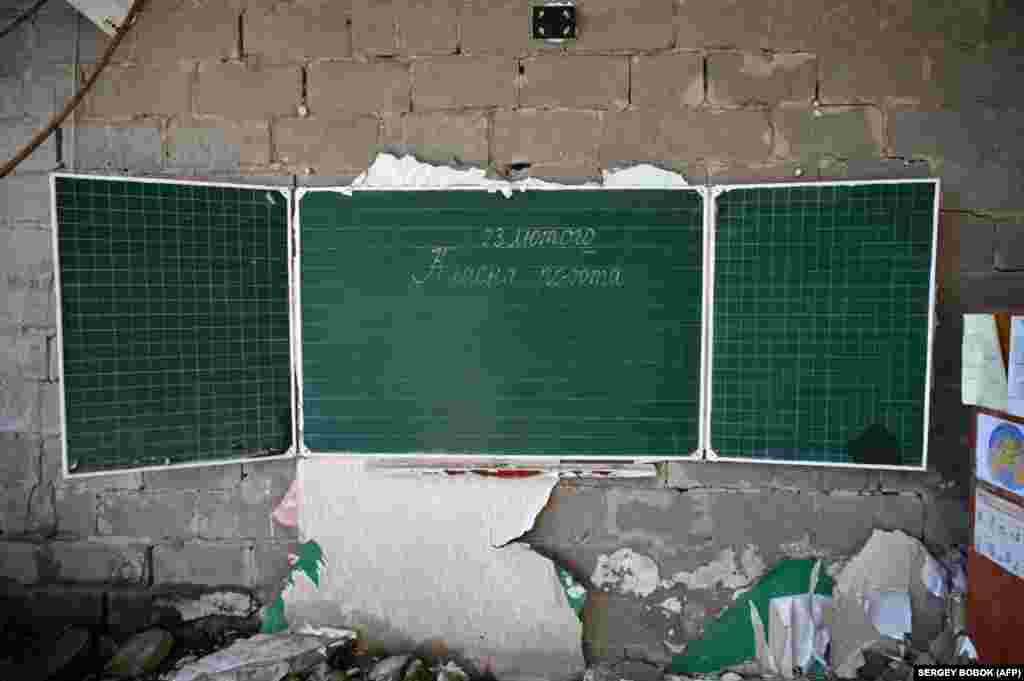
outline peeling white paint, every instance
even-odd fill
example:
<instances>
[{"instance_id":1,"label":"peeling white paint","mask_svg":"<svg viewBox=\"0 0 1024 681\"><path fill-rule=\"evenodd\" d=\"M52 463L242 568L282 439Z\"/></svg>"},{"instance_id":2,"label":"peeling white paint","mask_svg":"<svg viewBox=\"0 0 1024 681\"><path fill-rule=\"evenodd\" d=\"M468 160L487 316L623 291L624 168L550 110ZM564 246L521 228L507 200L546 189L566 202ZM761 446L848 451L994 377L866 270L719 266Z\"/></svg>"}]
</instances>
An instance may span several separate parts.
<instances>
[{"instance_id":1,"label":"peeling white paint","mask_svg":"<svg viewBox=\"0 0 1024 681\"><path fill-rule=\"evenodd\" d=\"M682 603L679 598L673 596L661 602L660 606L665 612L666 616L673 614L677 615L681 614L683 607Z\"/></svg>"},{"instance_id":2,"label":"peeling white paint","mask_svg":"<svg viewBox=\"0 0 1024 681\"><path fill-rule=\"evenodd\" d=\"M501 678L556 678L582 672L585 666L581 648L582 624L567 599L552 562L515 540L531 527L559 478L554 473L513 479L474 475L428 475L367 469L365 460L339 457L311 457L297 462L303 498L298 506L300 539L317 541L324 554L318 587L297 570L294 585L283 593L285 615L291 627L366 628L370 637L386 646L416 645L437 640Z\"/></svg>"},{"instance_id":3,"label":"peeling white paint","mask_svg":"<svg viewBox=\"0 0 1024 681\"><path fill-rule=\"evenodd\" d=\"M634 593L642 597L648 596L658 588L660 581L658 564L651 558L627 548L621 548L609 556L604 554L599 555L596 567L591 577L592 582L596 587L611 586L625 594Z\"/></svg>"},{"instance_id":4,"label":"peeling white paint","mask_svg":"<svg viewBox=\"0 0 1024 681\"><path fill-rule=\"evenodd\" d=\"M810 535L805 533L801 539L794 542L780 544L780 549L786 557L796 559L818 557L819 553L812 545Z\"/></svg>"},{"instance_id":5,"label":"peeling white paint","mask_svg":"<svg viewBox=\"0 0 1024 681\"><path fill-rule=\"evenodd\" d=\"M465 188L480 189L510 197L516 191L539 190L558 190L568 188L612 189L633 188L666 189L689 188L689 184L681 175L649 164L644 164L611 171L602 171L602 182L570 185L530 178L519 181L511 181L489 178L485 170L480 168L455 168L425 163L408 154L400 158L390 154L378 154L372 165L347 186L333 189L349 196L357 189L458 189Z\"/></svg>"},{"instance_id":6,"label":"peeling white paint","mask_svg":"<svg viewBox=\"0 0 1024 681\"><path fill-rule=\"evenodd\" d=\"M764 573L765 565L755 546L751 544L744 549L739 565L734 550L730 547L722 550L717 559L690 572L685 571L677 572L671 579L663 581L662 586L667 589L676 584L681 584L691 589L699 589L704 590L718 587L734 589L749 585Z\"/></svg>"}]
</instances>

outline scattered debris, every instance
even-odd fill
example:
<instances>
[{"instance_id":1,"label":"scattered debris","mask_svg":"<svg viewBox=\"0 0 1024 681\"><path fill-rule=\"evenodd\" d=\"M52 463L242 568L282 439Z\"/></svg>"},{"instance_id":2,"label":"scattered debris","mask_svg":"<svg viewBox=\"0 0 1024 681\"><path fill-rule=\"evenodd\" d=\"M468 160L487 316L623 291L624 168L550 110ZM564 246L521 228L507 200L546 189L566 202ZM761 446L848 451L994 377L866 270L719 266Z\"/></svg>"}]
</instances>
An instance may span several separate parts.
<instances>
[{"instance_id":1,"label":"scattered debris","mask_svg":"<svg viewBox=\"0 0 1024 681\"><path fill-rule=\"evenodd\" d=\"M403 671L410 660L410 656L406 655L399 655L385 658L376 664L371 670L368 676L368 681L400 681L403 677Z\"/></svg>"},{"instance_id":2,"label":"scattered debris","mask_svg":"<svg viewBox=\"0 0 1024 681\"><path fill-rule=\"evenodd\" d=\"M199 659L176 672L168 681L234 681L239 678L244 678L248 681L278 681L290 673L306 673L324 661L324 643L317 637L289 634L266 635L258 634L246 639L238 640L229 647Z\"/></svg>"},{"instance_id":3,"label":"scattered debris","mask_svg":"<svg viewBox=\"0 0 1024 681\"><path fill-rule=\"evenodd\" d=\"M120 647L107 665L106 671L114 676L127 679L142 675L156 672L171 652L175 644L174 636L166 630L154 628L135 635Z\"/></svg>"},{"instance_id":4,"label":"scattered debris","mask_svg":"<svg viewBox=\"0 0 1024 681\"><path fill-rule=\"evenodd\" d=\"M188 621L212 615L224 615L236 617L249 617L259 608L252 595L246 592L227 590L219 590L212 592L202 592L187 594L168 594L159 596L154 599L154 607L160 607L171 608L179 612L183 620Z\"/></svg>"}]
</instances>

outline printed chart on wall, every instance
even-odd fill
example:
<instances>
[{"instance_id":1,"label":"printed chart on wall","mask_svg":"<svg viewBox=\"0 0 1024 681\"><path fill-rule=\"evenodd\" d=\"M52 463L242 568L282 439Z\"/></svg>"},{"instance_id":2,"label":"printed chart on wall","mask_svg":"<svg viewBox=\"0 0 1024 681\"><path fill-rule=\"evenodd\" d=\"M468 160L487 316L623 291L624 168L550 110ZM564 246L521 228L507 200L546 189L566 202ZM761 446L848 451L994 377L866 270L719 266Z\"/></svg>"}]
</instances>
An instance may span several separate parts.
<instances>
[{"instance_id":1,"label":"printed chart on wall","mask_svg":"<svg viewBox=\"0 0 1024 681\"><path fill-rule=\"evenodd\" d=\"M1024 497L1024 425L995 417L984 413L977 413L975 455L977 478L995 486Z\"/></svg>"},{"instance_id":2,"label":"printed chart on wall","mask_svg":"<svg viewBox=\"0 0 1024 681\"><path fill-rule=\"evenodd\" d=\"M696 190L549 191L514 192L509 198L481 191L405 191L307 192L299 199L303 443L313 452L581 457L686 456L698 452L702 319L703 199Z\"/></svg>"},{"instance_id":3,"label":"printed chart on wall","mask_svg":"<svg viewBox=\"0 0 1024 681\"><path fill-rule=\"evenodd\" d=\"M922 468L925 464L935 234L937 219L938 182L925 180L898 182L728 187L715 198L709 449L718 458L803 463Z\"/></svg>"},{"instance_id":4,"label":"printed chart on wall","mask_svg":"<svg viewBox=\"0 0 1024 681\"><path fill-rule=\"evenodd\" d=\"M1001 566L1005 570L1018 577L1024 578L1024 508L1014 504L991 493L979 486L976 491L975 502L974 537L974 547L976 552Z\"/></svg>"},{"instance_id":5,"label":"printed chart on wall","mask_svg":"<svg viewBox=\"0 0 1024 681\"><path fill-rule=\"evenodd\" d=\"M71 474L248 459L285 454L292 443L289 312L288 194L277 189L55 174L55 222L66 466Z\"/></svg>"}]
</instances>

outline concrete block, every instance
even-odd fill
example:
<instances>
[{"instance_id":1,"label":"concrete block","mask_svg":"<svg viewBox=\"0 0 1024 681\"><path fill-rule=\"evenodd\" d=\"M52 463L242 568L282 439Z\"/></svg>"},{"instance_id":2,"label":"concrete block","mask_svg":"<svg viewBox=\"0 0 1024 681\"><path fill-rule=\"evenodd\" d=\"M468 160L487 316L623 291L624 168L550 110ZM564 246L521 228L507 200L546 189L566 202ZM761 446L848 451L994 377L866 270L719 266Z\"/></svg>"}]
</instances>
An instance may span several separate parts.
<instances>
[{"instance_id":1,"label":"concrete block","mask_svg":"<svg viewBox=\"0 0 1024 681\"><path fill-rule=\"evenodd\" d=\"M56 488L56 500L57 528L60 533L80 538L92 537L97 534L97 519L98 497L97 493L93 491L77 491L62 485Z\"/></svg>"},{"instance_id":2,"label":"concrete block","mask_svg":"<svg viewBox=\"0 0 1024 681\"><path fill-rule=\"evenodd\" d=\"M794 466L777 466L749 463L674 462L669 464L667 486L684 489L702 487L750 491L778 489L816 491L820 483L821 469L812 467Z\"/></svg>"},{"instance_id":3,"label":"concrete block","mask_svg":"<svg viewBox=\"0 0 1024 681\"><path fill-rule=\"evenodd\" d=\"M55 633L68 626L80 626L90 628L99 628L104 624L103 607L105 596L105 587L101 586L62 584L46 584L31 587L28 604L30 626L40 634Z\"/></svg>"},{"instance_id":4,"label":"concrete block","mask_svg":"<svg viewBox=\"0 0 1024 681\"><path fill-rule=\"evenodd\" d=\"M143 483L147 491L228 489L236 487L240 484L242 477L242 464L226 464L222 465L146 471L142 472Z\"/></svg>"},{"instance_id":5,"label":"concrete block","mask_svg":"<svg viewBox=\"0 0 1024 681\"><path fill-rule=\"evenodd\" d=\"M118 126L96 125L87 124L78 126L74 137L76 148L75 158L77 169L84 170L97 170L143 172L156 173L161 167L162 147L160 125L156 122ZM71 136L67 135L67 144L71 144Z\"/></svg>"},{"instance_id":6,"label":"concrete block","mask_svg":"<svg viewBox=\"0 0 1024 681\"><path fill-rule=\"evenodd\" d=\"M147 63L172 64L180 60L199 59L210 60L237 57L239 8L235 2L155 2L149 3L119 49L118 59Z\"/></svg>"},{"instance_id":7,"label":"concrete block","mask_svg":"<svg viewBox=\"0 0 1024 681\"><path fill-rule=\"evenodd\" d=\"M701 55L694 53L667 53L655 55L640 55L631 57L630 82L630 101L633 106L650 109L671 109L701 105L704 99L703 62Z\"/></svg>"},{"instance_id":8,"label":"concrete block","mask_svg":"<svg viewBox=\"0 0 1024 681\"><path fill-rule=\"evenodd\" d=\"M198 495L194 525L196 535L200 538L208 540L251 538L265 539L272 536L271 520L272 504L271 498L260 490L256 483L243 483L239 489L224 492L214 491L204 492Z\"/></svg>"},{"instance_id":9,"label":"concrete block","mask_svg":"<svg viewBox=\"0 0 1024 681\"><path fill-rule=\"evenodd\" d=\"M50 194L49 177L44 173L23 171L21 166L16 174L6 177L0 184L0 229L13 229L17 227L49 227L51 223L50 212Z\"/></svg>"},{"instance_id":10,"label":"concrete block","mask_svg":"<svg viewBox=\"0 0 1024 681\"><path fill-rule=\"evenodd\" d=\"M710 533L712 542L708 550L719 555L722 549L732 548L738 558L748 544L752 544L764 565L771 565L781 557L780 545L798 540L810 530L814 521L814 500L817 495L781 491L753 493L713 492L706 493L711 504L709 516L713 529Z\"/></svg>"},{"instance_id":11,"label":"concrete block","mask_svg":"<svg viewBox=\"0 0 1024 681\"><path fill-rule=\"evenodd\" d=\"M353 0L351 10L351 45L354 53L368 55L392 55L398 52L398 34L396 4L393 0Z\"/></svg>"},{"instance_id":12,"label":"concrete block","mask_svg":"<svg viewBox=\"0 0 1024 681\"><path fill-rule=\"evenodd\" d=\"M60 580L70 582L126 583L143 584L147 578L146 546L138 544L117 544L94 542L71 542L57 541L49 544Z\"/></svg>"},{"instance_id":13,"label":"concrete block","mask_svg":"<svg viewBox=\"0 0 1024 681\"><path fill-rule=\"evenodd\" d=\"M741 161L768 159L771 143L771 129L765 112L746 110L685 110L661 112L630 110L622 112L610 112L604 116L605 125L602 145L599 152L602 166L606 167L618 162L645 161L673 162L678 161L691 161L704 158L728 158Z\"/></svg>"},{"instance_id":14,"label":"concrete block","mask_svg":"<svg viewBox=\"0 0 1024 681\"><path fill-rule=\"evenodd\" d=\"M222 121L215 123L187 119L183 121L176 120L169 125L164 160L166 170L189 174L238 174L243 167L266 165L270 159L270 129L267 121Z\"/></svg>"},{"instance_id":15,"label":"concrete block","mask_svg":"<svg viewBox=\"0 0 1024 681\"><path fill-rule=\"evenodd\" d=\"M589 661L610 664L619 663L627 657L642 658L668 658L661 641L669 637L667 631L670 627L670 621L663 616L660 609L654 608L637 599L610 593L592 592L588 596L583 615L583 644ZM665 659L666 664L671 660Z\"/></svg>"},{"instance_id":16,"label":"concrete block","mask_svg":"<svg viewBox=\"0 0 1024 681\"><path fill-rule=\"evenodd\" d=\"M271 594L279 591L283 586L291 570L288 558L289 554L294 554L298 548L298 540L288 541L259 542L255 545L253 554L254 568L254 579L253 584L258 590L258 596L264 603L272 601Z\"/></svg>"},{"instance_id":17,"label":"concrete block","mask_svg":"<svg viewBox=\"0 0 1024 681\"><path fill-rule=\"evenodd\" d=\"M0 77L0 119L13 118L20 118L27 115L25 104L25 81L21 74L14 74Z\"/></svg>"},{"instance_id":18,"label":"concrete block","mask_svg":"<svg viewBox=\"0 0 1024 681\"><path fill-rule=\"evenodd\" d=\"M47 350L47 335L39 330L18 326L0 325L0 374L14 375L35 379L45 379L48 373Z\"/></svg>"},{"instance_id":19,"label":"concrete block","mask_svg":"<svg viewBox=\"0 0 1024 681\"><path fill-rule=\"evenodd\" d=\"M143 540L154 540L167 537L189 537L195 535L194 519L197 500L195 492L170 491L157 493L139 492L101 492L98 510L98 535L129 536Z\"/></svg>"},{"instance_id":20,"label":"concrete block","mask_svg":"<svg viewBox=\"0 0 1024 681\"><path fill-rule=\"evenodd\" d=\"M60 401L61 387L59 383L41 382L39 388L40 398L40 432L45 436L56 436L61 434L61 420Z\"/></svg>"},{"instance_id":21,"label":"concrete block","mask_svg":"<svg viewBox=\"0 0 1024 681\"><path fill-rule=\"evenodd\" d=\"M931 547L942 547L952 544L960 544L969 545L971 541L971 517L968 511L968 500L964 498L928 498L924 510L924 540Z\"/></svg>"},{"instance_id":22,"label":"concrete block","mask_svg":"<svg viewBox=\"0 0 1024 681\"><path fill-rule=\"evenodd\" d=\"M0 432L11 433L39 433L39 392L41 383L20 377L0 375Z\"/></svg>"},{"instance_id":23,"label":"concrete block","mask_svg":"<svg viewBox=\"0 0 1024 681\"><path fill-rule=\"evenodd\" d=\"M38 569L38 545L30 542L4 541L0 543L0 577L12 579L25 584L35 583L39 578Z\"/></svg>"},{"instance_id":24,"label":"concrete block","mask_svg":"<svg viewBox=\"0 0 1024 681\"><path fill-rule=\"evenodd\" d=\"M512 107L515 103L515 89L516 67L512 59L497 57L463 58L449 57L419 60L413 64L413 105L416 110L467 108L496 106L501 107Z\"/></svg>"},{"instance_id":25,"label":"concrete block","mask_svg":"<svg viewBox=\"0 0 1024 681\"><path fill-rule=\"evenodd\" d=\"M881 111L873 107L824 107L814 110L809 107L782 107L773 113L775 127L774 156L780 158L795 159L816 164L819 159L827 157L851 158L880 156L884 147L884 135Z\"/></svg>"},{"instance_id":26,"label":"concrete block","mask_svg":"<svg viewBox=\"0 0 1024 681\"><path fill-rule=\"evenodd\" d=\"M222 64L202 64L199 69L197 91L197 111L202 114L213 114L238 121L263 119L268 117L295 115L300 101L301 89L300 69L296 67L260 67L251 63L247 65L226 63Z\"/></svg>"},{"instance_id":27,"label":"concrete block","mask_svg":"<svg viewBox=\"0 0 1024 681\"><path fill-rule=\"evenodd\" d=\"M918 495L911 493L904 493L900 494L885 494L880 497L880 505L875 517L875 528L890 530L901 530L915 537L923 537L925 527L925 510L923 502Z\"/></svg>"},{"instance_id":28,"label":"concrete block","mask_svg":"<svg viewBox=\"0 0 1024 681\"><path fill-rule=\"evenodd\" d=\"M71 63L61 64L43 64L33 63L22 73L25 84L22 103L26 115L49 118L63 109L69 99L74 95L80 75Z\"/></svg>"},{"instance_id":29,"label":"concrete block","mask_svg":"<svg viewBox=\"0 0 1024 681\"><path fill-rule=\"evenodd\" d=\"M1024 207L1018 188L1024 183L1024 172L1016 161L1024 154L1024 123L1016 110L1001 110L986 106L966 104L956 111L925 111L898 109L889 112L888 131L889 144L894 154L905 157L928 158L943 181L944 207L977 210L1017 211Z\"/></svg>"},{"instance_id":30,"label":"concrete block","mask_svg":"<svg viewBox=\"0 0 1024 681\"><path fill-rule=\"evenodd\" d=\"M63 482L64 486L75 492L92 491L96 492L107 491L139 491L142 487L142 473L138 472L128 473L110 473L96 476L84 477L68 477Z\"/></svg>"},{"instance_id":31,"label":"concrete block","mask_svg":"<svg viewBox=\"0 0 1024 681\"><path fill-rule=\"evenodd\" d=\"M936 176L927 160L921 159L881 158L859 158L843 159L825 158L818 161L818 178L824 180L862 180L885 179L930 178Z\"/></svg>"},{"instance_id":32,"label":"concrete block","mask_svg":"<svg viewBox=\"0 0 1024 681\"><path fill-rule=\"evenodd\" d=\"M961 304L963 309L978 308L993 309L1001 307L1010 308L1018 304L1024 292L1024 273L1014 272L1005 272L983 273L969 272L962 274Z\"/></svg>"},{"instance_id":33,"label":"concrete block","mask_svg":"<svg viewBox=\"0 0 1024 681\"><path fill-rule=\"evenodd\" d=\"M733 47L744 49L768 49L782 51L809 51L815 43L815 32L819 27L815 19L821 16L824 8L822 0L769 0L759 3L756 15L751 15L748 4L742 0L696 0L678 4L674 19L676 30L676 46L682 48L710 48Z\"/></svg>"},{"instance_id":34,"label":"concrete block","mask_svg":"<svg viewBox=\"0 0 1024 681\"><path fill-rule=\"evenodd\" d=\"M23 118L9 120L0 125L0 158L11 159L45 126L46 122L41 119ZM57 155L56 139L51 137L36 149L32 154L19 164L18 172L51 171L57 166Z\"/></svg>"},{"instance_id":35,"label":"concrete block","mask_svg":"<svg viewBox=\"0 0 1024 681\"><path fill-rule=\"evenodd\" d=\"M612 0L590 0L578 14L578 41L570 45L570 49L602 51L633 50L656 50L671 47L673 43L673 0L629 0L625 2L616 2Z\"/></svg>"},{"instance_id":36,"label":"concrete block","mask_svg":"<svg viewBox=\"0 0 1024 681\"><path fill-rule=\"evenodd\" d=\"M357 174L367 168L375 155L379 124L376 117L363 116L354 118L346 117L334 118L322 117L303 119L284 119L274 122L274 135L277 160L301 172L310 167L318 174Z\"/></svg>"},{"instance_id":37,"label":"concrete block","mask_svg":"<svg viewBox=\"0 0 1024 681\"><path fill-rule=\"evenodd\" d=\"M775 105L781 102L795 102L810 103L814 98L817 75L817 64L813 55L804 53L766 54L713 53L707 59L708 99L711 104L724 106L757 104Z\"/></svg>"},{"instance_id":38,"label":"concrete block","mask_svg":"<svg viewBox=\"0 0 1024 681\"><path fill-rule=\"evenodd\" d=\"M629 65L626 57L545 55L521 60L519 104L526 107L604 108L624 109L628 105L629 77Z\"/></svg>"},{"instance_id":39,"label":"concrete block","mask_svg":"<svg viewBox=\"0 0 1024 681\"><path fill-rule=\"evenodd\" d=\"M516 163L552 164L583 163L596 160L601 137L601 121L597 112L579 111L550 111L521 109L517 111L500 111L495 114L492 147L492 157L501 164Z\"/></svg>"},{"instance_id":40,"label":"concrete block","mask_svg":"<svg viewBox=\"0 0 1024 681\"><path fill-rule=\"evenodd\" d=\"M527 5L518 0L465 0L459 11L460 33L460 46L463 53L468 55L499 54L514 56L527 52L531 47L531 16Z\"/></svg>"},{"instance_id":41,"label":"concrete block","mask_svg":"<svg viewBox=\"0 0 1024 681\"><path fill-rule=\"evenodd\" d=\"M0 450L3 454L0 458L0 478L5 486L30 486L36 484L39 480L39 462L43 449L43 440L37 436L14 432L0 432Z\"/></svg>"},{"instance_id":42,"label":"concrete block","mask_svg":"<svg viewBox=\"0 0 1024 681\"><path fill-rule=\"evenodd\" d=\"M351 17L351 3L343 1L322 3L308 2L287 4L277 3L265 8L248 7L244 14L244 41L247 54L257 55L271 63L292 63L306 59L329 58L347 58L352 54L351 35L348 24Z\"/></svg>"},{"instance_id":43,"label":"concrete block","mask_svg":"<svg viewBox=\"0 0 1024 681\"><path fill-rule=\"evenodd\" d=\"M855 554L869 537L882 510L882 495L826 495L813 495L814 503L813 511L807 519L813 524L814 545L836 556L847 556Z\"/></svg>"},{"instance_id":44,"label":"concrete block","mask_svg":"<svg viewBox=\"0 0 1024 681\"><path fill-rule=\"evenodd\" d=\"M959 49L946 45L943 49L929 52L932 86L937 90L936 97L940 103L954 109L971 102L981 102L994 107L1019 109L1024 108L1024 94L1017 85L1018 76L1024 69L1024 55L1018 50L996 49Z\"/></svg>"},{"instance_id":45,"label":"concrete block","mask_svg":"<svg viewBox=\"0 0 1024 681\"><path fill-rule=\"evenodd\" d=\"M957 239L959 247L958 270L983 273L990 272L997 267L996 260L999 256L1000 236L1006 236L1000 233L1000 226L989 220L958 216L954 218L957 231ZM1011 269L1006 267L998 267L998 269Z\"/></svg>"},{"instance_id":46,"label":"concrete block","mask_svg":"<svg viewBox=\"0 0 1024 681\"><path fill-rule=\"evenodd\" d=\"M404 112L409 110L411 102L409 64L392 61L380 61L372 63L352 62L334 62L313 64L308 68L307 91L307 102L314 115L326 115L336 111L343 111L354 114L381 112Z\"/></svg>"},{"instance_id":47,"label":"concrete block","mask_svg":"<svg viewBox=\"0 0 1024 681\"><path fill-rule=\"evenodd\" d=\"M485 114L476 113L434 112L420 113L416 112L386 119L389 123L387 137L389 143L406 146L408 152L422 159L440 163L458 162L468 164L484 164L489 160L488 134L489 122Z\"/></svg>"},{"instance_id":48,"label":"concrete block","mask_svg":"<svg viewBox=\"0 0 1024 681\"><path fill-rule=\"evenodd\" d=\"M111 636L119 640L127 637L132 634L147 628L153 623L154 617L153 605L154 599L154 594L149 588L126 585L112 585L107 591L106 627Z\"/></svg>"},{"instance_id":49,"label":"concrete block","mask_svg":"<svg viewBox=\"0 0 1024 681\"><path fill-rule=\"evenodd\" d=\"M397 41L399 51L405 54L415 55L455 54L458 37L458 8L460 3L456 0L405 0L396 4L400 7L397 24Z\"/></svg>"},{"instance_id":50,"label":"concrete block","mask_svg":"<svg viewBox=\"0 0 1024 681\"><path fill-rule=\"evenodd\" d=\"M109 66L99 78L83 102L86 115L94 117L126 119L144 115L160 115L173 116L191 113L192 86L194 78L194 67L190 64L171 64L169 65Z\"/></svg>"},{"instance_id":51,"label":"concrete block","mask_svg":"<svg viewBox=\"0 0 1024 681\"><path fill-rule=\"evenodd\" d=\"M934 87L928 73L928 58L922 49L915 45L907 47L892 45L881 51L864 52L853 54L842 48L827 50L820 56L821 64L819 95L822 102L828 104L853 104L868 103L881 104L885 98L907 99L925 101L933 99Z\"/></svg>"},{"instance_id":52,"label":"concrete block","mask_svg":"<svg viewBox=\"0 0 1024 681\"><path fill-rule=\"evenodd\" d=\"M994 268L1003 271L1024 271L1024 225L1013 223L1001 223L996 226L996 245L994 253ZM964 233L965 241L971 238Z\"/></svg>"},{"instance_id":53,"label":"concrete block","mask_svg":"<svg viewBox=\"0 0 1024 681\"><path fill-rule=\"evenodd\" d=\"M187 542L183 544L160 544L153 548L154 584L180 583L216 586L247 586L253 584L252 544L235 542Z\"/></svg>"}]
</instances>

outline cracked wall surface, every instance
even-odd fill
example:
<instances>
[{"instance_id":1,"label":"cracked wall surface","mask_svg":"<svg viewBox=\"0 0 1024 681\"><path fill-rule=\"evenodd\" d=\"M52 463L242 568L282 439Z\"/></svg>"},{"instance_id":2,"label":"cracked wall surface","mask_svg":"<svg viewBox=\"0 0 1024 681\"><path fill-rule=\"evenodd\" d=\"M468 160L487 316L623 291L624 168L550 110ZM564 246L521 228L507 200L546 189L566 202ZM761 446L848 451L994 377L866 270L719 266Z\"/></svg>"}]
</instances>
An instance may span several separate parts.
<instances>
[{"instance_id":1,"label":"cracked wall surface","mask_svg":"<svg viewBox=\"0 0 1024 681\"><path fill-rule=\"evenodd\" d=\"M681 172L691 183L939 176L942 184L930 471L925 474L727 464L668 464L654 480L562 481L528 537L590 590L583 625L588 655L632 666L630 679L679 649L755 575L786 556L848 556L875 526L902 529L933 544L965 540L968 414L959 401L961 317L969 306L1017 304L1024 281L1024 135L1020 134L1024 23L1019 10L1000 0L966 2L807 0L765 3L754 23L738 1L592 0L581 7L580 41L558 49L529 41L520 1L406 2L153 0L82 108L0 186L0 573L22 581L119 581L144 587L177 582L249 585L271 595L289 570L285 557L297 542L296 532L268 518L295 476L295 464L280 461L181 471L116 474L84 481L61 481L55 303L47 173L55 168L316 186L349 180L382 149L404 150L437 162L463 161L503 172L512 164L538 177L578 183L617 163L648 161ZM55 0L0 42L0 158L7 159L62 105L93 67L107 38L61 0ZM18 0L0 7L0 26L30 3Z\"/></svg>"}]
</instances>

